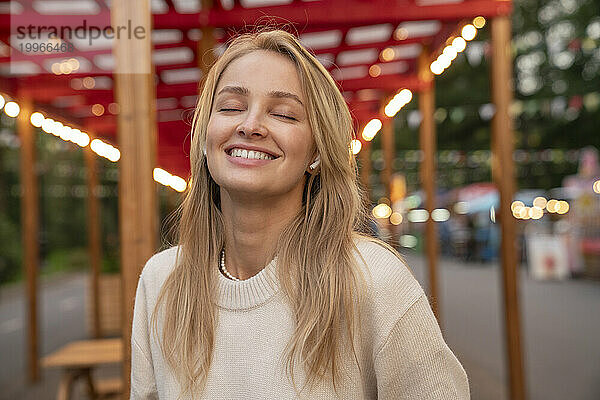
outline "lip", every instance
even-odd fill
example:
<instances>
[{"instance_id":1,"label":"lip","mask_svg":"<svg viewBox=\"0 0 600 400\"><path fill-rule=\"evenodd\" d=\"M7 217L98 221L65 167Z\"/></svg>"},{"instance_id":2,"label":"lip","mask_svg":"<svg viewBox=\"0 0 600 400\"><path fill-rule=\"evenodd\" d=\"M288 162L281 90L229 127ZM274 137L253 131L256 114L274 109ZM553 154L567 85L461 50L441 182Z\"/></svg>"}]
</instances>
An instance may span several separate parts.
<instances>
[{"instance_id":1,"label":"lip","mask_svg":"<svg viewBox=\"0 0 600 400\"><path fill-rule=\"evenodd\" d=\"M244 149L249 151L251 150L255 151L259 151L270 155L276 158L280 157L280 155L274 152L267 149L252 145L242 144L231 144L224 149L227 155L229 156L229 152L234 148ZM240 158L238 157L232 157L235 158Z\"/></svg>"}]
</instances>

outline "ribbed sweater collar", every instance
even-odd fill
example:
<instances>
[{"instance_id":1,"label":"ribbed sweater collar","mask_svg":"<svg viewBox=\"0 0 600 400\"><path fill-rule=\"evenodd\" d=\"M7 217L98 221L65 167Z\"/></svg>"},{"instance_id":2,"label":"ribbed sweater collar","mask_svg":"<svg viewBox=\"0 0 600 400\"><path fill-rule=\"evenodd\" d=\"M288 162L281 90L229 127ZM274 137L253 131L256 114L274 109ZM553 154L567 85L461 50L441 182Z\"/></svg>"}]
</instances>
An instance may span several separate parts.
<instances>
[{"instance_id":1,"label":"ribbed sweater collar","mask_svg":"<svg viewBox=\"0 0 600 400\"><path fill-rule=\"evenodd\" d=\"M242 281L234 281L225 277L217 268L214 269L218 275L217 282L217 293L218 291L217 305L221 308L229 310L246 310L260 306L270 300L279 290L280 286L276 275L277 257L276 257L257 274L250 278Z\"/></svg>"}]
</instances>

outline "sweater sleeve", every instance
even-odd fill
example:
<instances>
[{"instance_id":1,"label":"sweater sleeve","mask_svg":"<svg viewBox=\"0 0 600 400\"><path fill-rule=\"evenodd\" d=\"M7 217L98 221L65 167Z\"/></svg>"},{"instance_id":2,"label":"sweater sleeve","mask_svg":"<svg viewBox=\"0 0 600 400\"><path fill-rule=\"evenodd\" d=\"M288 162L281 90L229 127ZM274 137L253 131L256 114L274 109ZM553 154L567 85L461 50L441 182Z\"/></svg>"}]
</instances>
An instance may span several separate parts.
<instances>
[{"instance_id":1,"label":"sweater sleeve","mask_svg":"<svg viewBox=\"0 0 600 400\"><path fill-rule=\"evenodd\" d=\"M374 363L377 382L378 399L385 400L398 399L447 400L461 400L470 398L469 386L467 376L462 366L444 341L441 332L426 296L423 294L403 315L395 324L386 340L376 354Z\"/></svg>"},{"instance_id":2,"label":"sweater sleeve","mask_svg":"<svg viewBox=\"0 0 600 400\"><path fill-rule=\"evenodd\" d=\"M131 340L131 386L130 399L158 399L158 395L157 390L152 360L149 331L148 305L146 297L146 290L143 275L139 280L136 295Z\"/></svg>"}]
</instances>

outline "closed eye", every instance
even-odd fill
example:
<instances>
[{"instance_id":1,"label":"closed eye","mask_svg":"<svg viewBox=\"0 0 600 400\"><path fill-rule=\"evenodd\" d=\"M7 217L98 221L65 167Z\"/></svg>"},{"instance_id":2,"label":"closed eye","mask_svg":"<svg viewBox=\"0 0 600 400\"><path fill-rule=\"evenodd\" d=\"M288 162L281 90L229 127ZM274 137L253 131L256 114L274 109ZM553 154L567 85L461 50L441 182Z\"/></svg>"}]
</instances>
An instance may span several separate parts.
<instances>
[{"instance_id":1,"label":"closed eye","mask_svg":"<svg viewBox=\"0 0 600 400\"><path fill-rule=\"evenodd\" d=\"M218 112L238 111L244 111L240 109L230 108L222 108L218 110L220 111Z\"/></svg>"},{"instance_id":2,"label":"closed eye","mask_svg":"<svg viewBox=\"0 0 600 400\"><path fill-rule=\"evenodd\" d=\"M290 120L295 121L297 121L297 119L291 116L283 114L272 114L274 115L278 117L279 117Z\"/></svg>"}]
</instances>

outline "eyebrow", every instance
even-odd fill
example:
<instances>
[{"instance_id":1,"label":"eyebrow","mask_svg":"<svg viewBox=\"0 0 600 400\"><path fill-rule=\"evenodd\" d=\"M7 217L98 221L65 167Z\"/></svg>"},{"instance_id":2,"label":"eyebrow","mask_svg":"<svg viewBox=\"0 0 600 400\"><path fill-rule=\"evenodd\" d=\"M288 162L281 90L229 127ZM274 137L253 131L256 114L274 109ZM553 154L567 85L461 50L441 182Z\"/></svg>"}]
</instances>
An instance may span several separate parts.
<instances>
[{"instance_id":1,"label":"eyebrow","mask_svg":"<svg viewBox=\"0 0 600 400\"><path fill-rule=\"evenodd\" d=\"M303 106L302 102L298 96L292 93L283 91L272 91L268 93L268 97L277 98L286 98L291 99L297 102ZM247 96L249 95L249 91L247 88L239 86L225 86L219 91L218 95L225 93L232 93Z\"/></svg>"}]
</instances>

